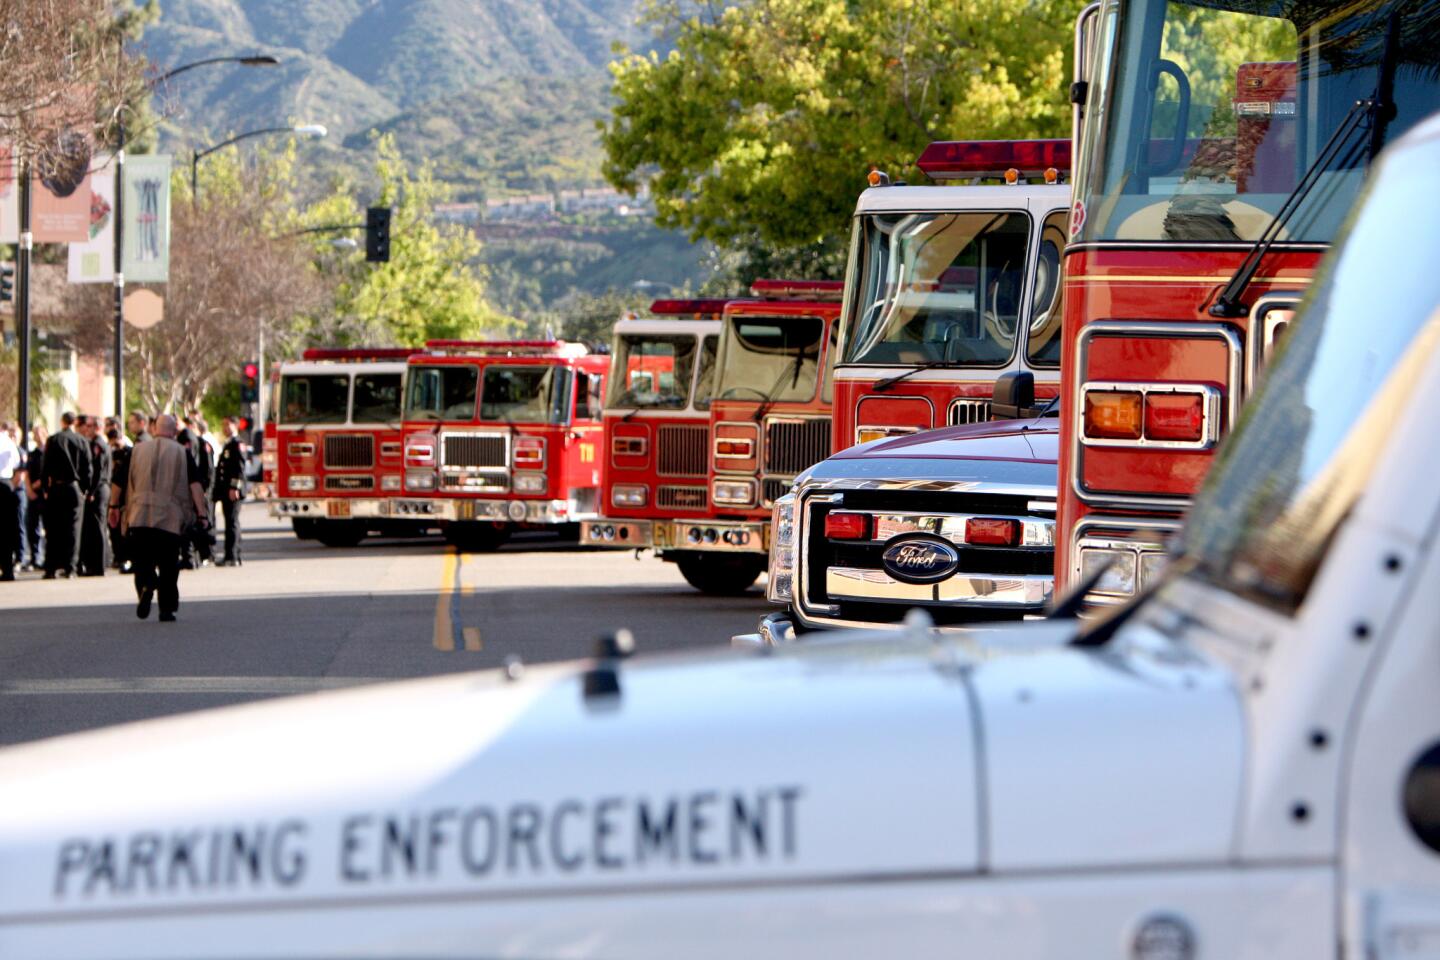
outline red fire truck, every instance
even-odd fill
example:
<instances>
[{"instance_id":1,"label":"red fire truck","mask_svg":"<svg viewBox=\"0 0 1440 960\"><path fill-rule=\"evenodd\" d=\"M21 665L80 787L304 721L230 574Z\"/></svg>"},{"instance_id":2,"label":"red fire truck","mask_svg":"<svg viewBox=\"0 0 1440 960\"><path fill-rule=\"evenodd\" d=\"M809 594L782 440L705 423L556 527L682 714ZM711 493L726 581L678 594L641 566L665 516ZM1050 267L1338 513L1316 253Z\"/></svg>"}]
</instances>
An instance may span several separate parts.
<instances>
[{"instance_id":1,"label":"red fire truck","mask_svg":"<svg viewBox=\"0 0 1440 960\"><path fill-rule=\"evenodd\" d=\"M600 483L601 407L609 356L591 354L582 344L559 341L481 341L435 340L408 361L404 410L404 496L394 503L397 513L441 521L447 540L465 549L492 549L502 544L516 527L554 528L566 533L582 520L596 518Z\"/></svg>"},{"instance_id":2,"label":"red fire truck","mask_svg":"<svg viewBox=\"0 0 1440 960\"><path fill-rule=\"evenodd\" d=\"M298 537L316 539L329 546L355 546L370 532L413 536L433 525L394 515L392 498L400 492L402 471L401 402L405 360L415 351L399 349L312 349L304 351L301 361L276 364L272 371L271 410L266 429L264 456L266 479L274 494L269 506L272 515L290 519Z\"/></svg>"},{"instance_id":3,"label":"red fire truck","mask_svg":"<svg viewBox=\"0 0 1440 960\"><path fill-rule=\"evenodd\" d=\"M710 443L710 407L723 299L664 299L653 302L647 317L624 317L615 324L613 353L604 417L602 518L582 524L582 541L594 545L640 549L655 546L654 527L674 517L705 518L712 512L707 489L707 460Z\"/></svg>"},{"instance_id":4,"label":"red fire truck","mask_svg":"<svg viewBox=\"0 0 1440 960\"><path fill-rule=\"evenodd\" d=\"M856 206L840 328L839 355L834 374L834 451L859 442L949 425L985 421L998 380L1005 379L1007 398L1025 406L1057 394L1060 372L1059 264L1067 233L1069 188L1059 183L1070 166L1070 141L936 142L927 147L917 164L939 185L889 185L886 175L874 171Z\"/></svg>"},{"instance_id":5,"label":"red fire truck","mask_svg":"<svg viewBox=\"0 0 1440 960\"><path fill-rule=\"evenodd\" d=\"M710 593L735 593L747 589L767 566L770 514L775 499L784 494L797 474L830 455L831 447L832 371L842 282L762 280L752 286L753 299L734 300L725 305L711 416L713 440L709 450L709 488L713 509L707 518L677 518L656 528L656 541L694 587Z\"/></svg>"},{"instance_id":6,"label":"red fire truck","mask_svg":"<svg viewBox=\"0 0 1440 960\"><path fill-rule=\"evenodd\" d=\"M1118 0L1086 9L1077 27L1077 39L1094 36L1094 54L1073 93L1084 114L1065 267L1063 377L1067 394L1061 441L1057 578L1062 583L1097 578L1090 596L1098 602L1120 602L1142 588L1165 564L1159 540L1174 529L1271 354L1380 147L1440 106L1440 76L1434 69L1440 22L1425 2L1326 0L1296 6L1272 0ZM1363 372L1365 344L1356 343L1356 376Z\"/></svg>"}]
</instances>

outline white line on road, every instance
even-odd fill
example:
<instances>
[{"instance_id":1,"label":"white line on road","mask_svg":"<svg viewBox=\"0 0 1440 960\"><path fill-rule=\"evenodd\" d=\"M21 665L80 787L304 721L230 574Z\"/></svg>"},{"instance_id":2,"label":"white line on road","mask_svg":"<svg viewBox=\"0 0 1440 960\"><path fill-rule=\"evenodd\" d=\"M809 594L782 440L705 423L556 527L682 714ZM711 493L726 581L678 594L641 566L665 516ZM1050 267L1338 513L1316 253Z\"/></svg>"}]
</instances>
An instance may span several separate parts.
<instances>
[{"instance_id":1,"label":"white line on road","mask_svg":"<svg viewBox=\"0 0 1440 960\"><path fill-rule=\"evenodd\" d=\"M377 682L381 678L347 677L172 676L165 677L40 679L0 681L0 695L167 694L243 694L276 695L294 694L348 687Z\"/></svg>"}]
</instances>

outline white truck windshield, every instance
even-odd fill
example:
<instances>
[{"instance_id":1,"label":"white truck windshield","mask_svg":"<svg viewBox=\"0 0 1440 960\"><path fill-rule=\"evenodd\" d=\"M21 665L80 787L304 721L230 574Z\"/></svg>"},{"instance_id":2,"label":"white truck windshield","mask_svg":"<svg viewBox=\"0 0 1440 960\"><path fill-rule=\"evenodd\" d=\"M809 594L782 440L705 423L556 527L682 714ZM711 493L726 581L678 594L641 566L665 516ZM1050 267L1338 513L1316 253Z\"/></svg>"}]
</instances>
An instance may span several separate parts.
<instances>
[{"instance_id":1,"label":"white truck windshield","mask_svg":"<svg viewBox=\"0 0 1440 960\"><path fill-rule=\"evenodd\" d=\"M619 337L612 365L607 407L618 408L684 409L689 403L692 379L698 343L694 335L629 334Z\"/></svg>"}]
</instances>

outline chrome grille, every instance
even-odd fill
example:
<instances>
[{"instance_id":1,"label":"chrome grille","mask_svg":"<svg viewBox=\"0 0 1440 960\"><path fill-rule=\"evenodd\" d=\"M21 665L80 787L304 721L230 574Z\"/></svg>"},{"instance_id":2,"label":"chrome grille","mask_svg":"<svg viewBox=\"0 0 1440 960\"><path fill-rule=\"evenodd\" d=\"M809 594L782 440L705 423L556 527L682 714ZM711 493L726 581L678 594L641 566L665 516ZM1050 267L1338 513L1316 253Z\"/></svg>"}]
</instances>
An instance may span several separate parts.
<instances>
[{"instance_id":1,"label":"chrome grille","mask_svg":"<svg viewBox=\"0 0 1440 960\"><path fill-rule=\"evenodd\" d=\"M355 468L368 469L374 466L374 437L366 435L329 434L324 439L324 466L328 469L340 469Z\"/></svg>"},{"instance_id":2,"label":"chrome grille","mask_svg":"<svg viewBox=\"0 0 1440 960\"><path fill-rule=\"evenodd\" d=\"M959 425L986 422L991 418L991 402L986 400L973 400L961 399L953 402L949 408L948 425Z\"/></svg>"},{"instance_id":3,"label":"chrome grille","mask_svg":"<svg viewBox=\"0 0 1440 960\"><path fill-rule=\"evenodd\" d=\"M442 439L441 466L446 467L508 468L508 443L505 435L444 435Z\"/></svg>"},{"instance_id":4,"label":"chrome grille","mask_svg":"<svg viewBox=\"0 0 1440 960\"><path fill-rule=\"evenodd\" d=\"M775 500L787 493L792 485L793 481L788 479L766 478L762 480L762 502L765 507L772 507Z\"/></svg>"},{"instance_id":5,"label":"chrome grille","mask_svg":"<svg viewBox=\"0 0 1440 960\"><path fill-rule=\"evenodd\" d=\"M660 426L657 432L657 471L662 476L685 477L707 477L708 463L709 428L705 426Z\"/></svg>"},{"instance_id":6,"label":"chrome grille","mask_svg":"<svg viewBox=\"0 0 1440 960\"><path fill-rule=\"evenodd\" d=\"M688 510L704 510L707 505L707 488L702 486L661 485L658 490L657 501L658 507Z\"/></svg>"},{"instance_id":7,"label":"chrome grille","mask_svg":"<svg viewBox=\"0 0 1440 960\"><path fill-rule=\"evenodd\" d=\"M375 477L367 475L332 475L325 478L324 483L325 489L329 491L347 491L374 490Z\"/></svg>"},{"instance_id":8,"label":"chrome grille","mask_svg":"<svg viewBox=\"0 0 1440 960\"><path fill-rule=\"evenodd\" d=\"M767 421L763 470L768 474L794 476L830 456L831 436L829 419L815 419L799 420L778 418Z\"/></svg>"}]
</instances>

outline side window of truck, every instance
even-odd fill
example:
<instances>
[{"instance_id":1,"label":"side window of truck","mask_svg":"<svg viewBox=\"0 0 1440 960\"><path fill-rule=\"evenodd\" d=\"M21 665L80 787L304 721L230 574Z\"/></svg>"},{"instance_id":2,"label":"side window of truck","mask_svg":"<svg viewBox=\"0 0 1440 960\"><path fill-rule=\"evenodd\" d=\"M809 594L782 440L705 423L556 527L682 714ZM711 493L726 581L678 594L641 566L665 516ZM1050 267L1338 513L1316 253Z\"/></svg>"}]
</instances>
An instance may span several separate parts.
<instances>
[{"instance_id":1,"label":"side window of truck","mask_svg":"<svg viewBox=\"0 0 1440 960\"><path fill-rule=\"evenodd\" d=\"M1061 358L1061 326L1063 310L1063 286L1061 282L1061 266L1069 214L1067 209L1050 213L1043 222L1035 270L1027 345L1027 356L1031 365L1039 367L1059 367Z\"/></svg>"}]
</instances>

